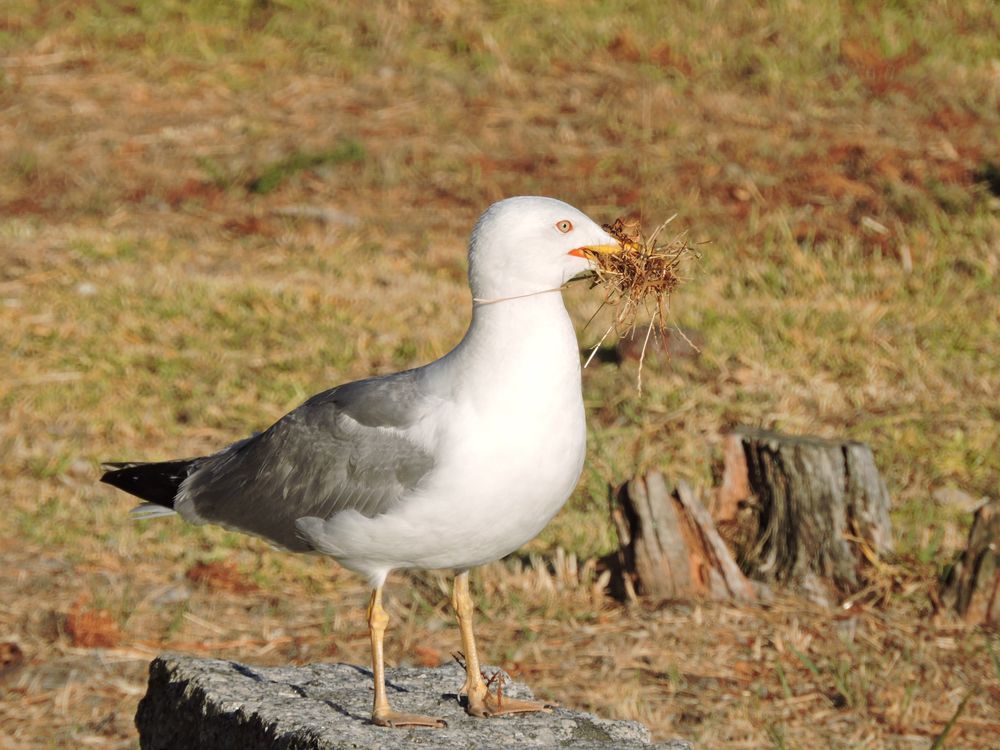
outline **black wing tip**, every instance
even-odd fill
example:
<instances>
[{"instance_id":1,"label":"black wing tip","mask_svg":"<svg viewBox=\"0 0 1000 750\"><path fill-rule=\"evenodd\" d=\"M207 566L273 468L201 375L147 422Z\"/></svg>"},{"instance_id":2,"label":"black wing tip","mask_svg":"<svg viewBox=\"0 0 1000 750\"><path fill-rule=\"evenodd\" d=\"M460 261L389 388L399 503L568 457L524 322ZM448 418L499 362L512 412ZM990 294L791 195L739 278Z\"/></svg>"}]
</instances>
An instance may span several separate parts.
<instances>
[{"instance_id":1,"label":"black wing tip","mask_svg":"<svg viewBox=\"0 0 1000 750\"><path fill-rule=\"evenodd\" d=\"M121 470L143 465L144 462L101 462L100 467L103 473L99 481L108 482L108 477L116 472Z\"/></svg>"},{"instance_id":2,"label":"black wing tip","mask_svg":"<svg viewBox=\"0 0 1000 750\"><path fill-rule=\"evenodd\" d=\"M175 461L155 462L102 462L102 468L105 472L99 481L108 484L149 502L169 508L173 508L176 495L182 483L189 473L191 468L200 459L184 459Z\"/></svg>"}]
</instances>

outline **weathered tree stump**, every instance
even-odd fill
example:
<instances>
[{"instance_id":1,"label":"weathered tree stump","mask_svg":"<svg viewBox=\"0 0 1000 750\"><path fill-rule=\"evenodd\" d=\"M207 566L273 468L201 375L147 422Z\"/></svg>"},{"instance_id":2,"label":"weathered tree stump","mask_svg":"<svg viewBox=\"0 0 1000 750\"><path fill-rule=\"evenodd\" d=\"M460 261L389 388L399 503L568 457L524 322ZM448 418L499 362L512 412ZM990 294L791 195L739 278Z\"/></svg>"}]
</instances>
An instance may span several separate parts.
<instances>
[{"instance_id":1,"label":"weathered tree stump","mask_svg":"<svg viewBox=\"0 0 1000 750\"><path fill-rule=\"evenodd\" d=\"M954 607L957 613L969 622L996 626L1000 624L1000 501L993 500L976 509L966 549L945 583L942 592L942 600Z\"/></svg>"},{"instance_id":2,"label":"weathered tree stump","mask_svg":"<svg viewBox=\"0 0 1000 750\"><path fill-rule=\"evenodd\" d=\"M723 470L720 484L711 496L711 505L710 509L712 517L717 524L727 524L736 523L745 502L750 499L753 493L749 485L748 469L741 436L733 433L723 436Z\"/></svg>"},{"instance_id":3,"label":"weathered tree stump","mask_svg":"<svg viewBox=\"0 0 1000 750\"><path fill-rule=\"evenodd\" d=\"M755 522L740 552L742 567L752 578L794 586L818 601L828 602L830 597L857 590L861 582L859 571L865 564L864 545L878 556L891 550L890 497L868 446L854 441L840 442L809 436L792 436L764 430L742 428L733 432L742 444L749 484L755 498L751 505Z\"/></svg>"},{"instance_id":4,"label":"weathered tree stump","mask_svg":"<svg viewBox=\"0 0 1000 750\"><path fill-rule=\"evenodd\" d=\"M645 476L633 479L618 490L616 507L613 514L621 544L618 554L616 587L632 598L638 593L658 599L704 598L745 601L755 598L754 585L745 578L716 529L708 512L686 483L680 481L675 490L670 490L661 473L652 472Z\"/></svg>"}]
</instances>

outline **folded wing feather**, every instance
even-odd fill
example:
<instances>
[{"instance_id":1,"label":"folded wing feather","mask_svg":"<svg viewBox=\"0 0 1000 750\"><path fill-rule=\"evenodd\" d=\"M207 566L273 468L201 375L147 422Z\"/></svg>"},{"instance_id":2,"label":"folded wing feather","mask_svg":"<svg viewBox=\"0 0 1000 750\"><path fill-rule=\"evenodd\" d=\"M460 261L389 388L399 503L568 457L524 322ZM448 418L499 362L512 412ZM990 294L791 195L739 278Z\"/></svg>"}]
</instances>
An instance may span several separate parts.
<instances>
[{"instance_id":1,"label":"folded wing feather","mask_svg":"<svg viewBox=\"0 0 1000 750\"><path fill-rule=\"evenodd\" d=\"M372 518L400 503L431 470L435 462L430 449L417 438L417 424L433 411L432 399L420 390L418 371L408 371L388 376L350 383L317 395L261 433L206 459L183 483L175 507L188 520L213 523L263 537L274 544L295 551L307 551L312 547L298 535L294 521L305 516L326 519L343 510L353 510Z\"/></svg>"}]
</instances>

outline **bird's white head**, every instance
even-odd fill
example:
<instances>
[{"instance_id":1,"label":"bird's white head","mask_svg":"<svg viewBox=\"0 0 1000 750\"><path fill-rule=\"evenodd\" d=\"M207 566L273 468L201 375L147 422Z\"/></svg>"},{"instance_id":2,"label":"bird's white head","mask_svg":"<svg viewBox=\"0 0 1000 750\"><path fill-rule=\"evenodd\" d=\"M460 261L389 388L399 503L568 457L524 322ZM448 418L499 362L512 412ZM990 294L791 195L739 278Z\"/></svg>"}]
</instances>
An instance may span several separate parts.
<instances>
[{"instance_id":1,"label":"bird's white head","mask_svg":"<svg viewBox=\"0 0 1000 750\"><path fill-rule=\"evenodd\" d=\"M473 231L469 248L469 278L474 298L495 299L530 294L560 287L563 283L593 266L586 252L616 252L620 247L616 240L582 212L564 202L549 197L521 196L506 199L493 204L480 217Z\"/></svg>"}]
</instances>

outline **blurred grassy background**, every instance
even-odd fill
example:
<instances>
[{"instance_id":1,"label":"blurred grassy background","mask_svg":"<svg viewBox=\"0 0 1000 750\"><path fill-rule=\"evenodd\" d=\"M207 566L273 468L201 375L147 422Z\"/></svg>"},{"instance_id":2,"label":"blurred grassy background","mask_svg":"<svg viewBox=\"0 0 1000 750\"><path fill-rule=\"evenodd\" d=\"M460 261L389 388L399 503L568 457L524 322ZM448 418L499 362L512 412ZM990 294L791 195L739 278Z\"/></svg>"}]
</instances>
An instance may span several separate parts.
<instances>
[{"instance_id":1,"label":"blurred grassy background","mask_svg":"<svg viewBox=\"0 0 1000 750\"><path fill-rule=\"evenodd\" d=\"M647 362L639 396L635 361L592 363L584 373L591 451L583 481L566 509L529 549L550 561L559 549L587 561L616 546L606 510L607 486L653 465L708 486L717 467L720 434L738 423L870 442L891 490L901 559L927 581L963 541L968 509L931 500L934 489L954 486L974 497L998 494L1000 166L1000 11L993 2L564 3L178 2L8 2L0 12L0 476L7 504L0 531L5 586L13 593L0 611L0 626L30 657L0 715L0 728L15 743L134 743L128 712L141 685L142 660L161 647L205 646L208 653L281 660L329 657L365 661L361 587L347 575L220 530L127 521L128 500L94 484L100 460L198 455L263 427L314 392L340 382L427 362L454 346L469 321L464 248L473 220L491 200L535 192L563 198L604 222L625 214L654 224L674 213L704 255L672 302L674 323L697 336L702 354ZM997 679L980 635L950 650L901 624L884 638L913 638L913 656L890 668L884 647L852 656L875 665L846 706L788 701L771 660L804 682L838 679L840 640L820 670L742 642L748 614L727 610L697 634L667 610L624 610L590 595L591 576L556 575L554 599L539 561L525 570L496 565L480 581L493 629L483 650L516 665L552 697L649 722L658 735L679 731L710 746L803 746L845 725L845 747L894 747L938 732L970 684ZM392 659L434 662L454 647L437 575L407 577L399 595ZM605 647L644 628L674 628L660 650L623 644L620 664L578 655L582 620ZM752 701L737 688L712 717L695 710L711 695L728 695L725 677L690 677L702 656L738 676L741 662L752 664ZM999 703L995 689L970 702L958 731L966 747L983 747ZM588 347L607 327L595 293L579 287L566 294ZM786 628L832 628L825 615L802 610L772 624L801 654L827 640ZM935 671L924 693L907 694L899 668L922 673L953 658L957 676ZM897 606L911 618L925 589L903 587ZM718 656L727 636L757 655ZM204 560L216 564L214 578L183 577ZM573 662L578 685L545 663Z\"/></svg>"}]
</instances>

